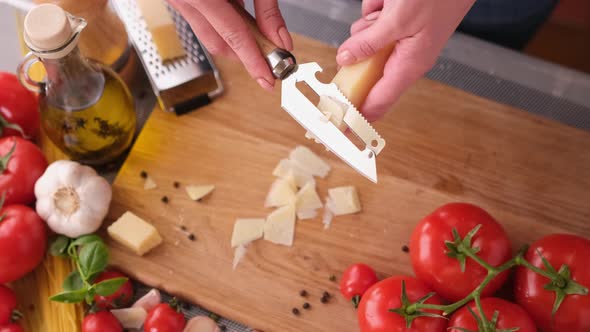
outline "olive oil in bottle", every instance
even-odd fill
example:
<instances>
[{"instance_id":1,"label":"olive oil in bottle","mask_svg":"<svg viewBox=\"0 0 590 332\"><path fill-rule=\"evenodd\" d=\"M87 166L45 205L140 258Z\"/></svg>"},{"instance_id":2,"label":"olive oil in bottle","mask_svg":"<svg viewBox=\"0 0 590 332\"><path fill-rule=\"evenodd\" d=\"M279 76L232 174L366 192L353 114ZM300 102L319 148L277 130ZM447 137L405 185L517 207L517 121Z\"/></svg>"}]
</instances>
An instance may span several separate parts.
<instances>
[{"instance_id":1,"label":"olive oil in bottle","mask_svg":"<svg viewBox=\"0 0 590 332\"><path fill-rule=\"evenodd\" d=\"M54 4L45 4L34 8L28 13L24 23L24 32L25 42L32 52L28 54L19 69L19 76L24 85L39 92L42 124L44 131L51 141L71 158L86 164L95 165L102 165L114 160L127 150L134 136L136 125L136 119L133 99L125 84L114 71L108 67L92 61L82 56L77 46L80 31L85 27L85 20L70 15ZM34 82L27 77L26 70L29 64L36 61L41 61L47 74L45 80L41 83Z\"/></svg>"}]
</instances>

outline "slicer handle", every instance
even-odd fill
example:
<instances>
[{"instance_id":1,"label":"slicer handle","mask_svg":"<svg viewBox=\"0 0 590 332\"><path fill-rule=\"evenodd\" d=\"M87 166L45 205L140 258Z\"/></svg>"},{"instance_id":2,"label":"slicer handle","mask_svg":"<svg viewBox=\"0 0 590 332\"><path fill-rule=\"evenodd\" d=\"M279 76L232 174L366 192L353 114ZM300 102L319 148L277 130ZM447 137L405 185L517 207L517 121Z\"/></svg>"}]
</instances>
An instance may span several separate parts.
<instances>
[{"instance_id":1,"label":"slicer handle","mask_svg":"<svg viewBox=\"0 0 590 332\"><path fill-rule=\"evenodd\" d=\"M294 56L288 51L277 46L262 34L257 25L255 18L250 15L242 6L234 1L229 1L246 22L250 28L262 53L265 57L274 76L279 79L282 79L288 75L295 67L296 61Z\"/></svg>"}]
</instances>

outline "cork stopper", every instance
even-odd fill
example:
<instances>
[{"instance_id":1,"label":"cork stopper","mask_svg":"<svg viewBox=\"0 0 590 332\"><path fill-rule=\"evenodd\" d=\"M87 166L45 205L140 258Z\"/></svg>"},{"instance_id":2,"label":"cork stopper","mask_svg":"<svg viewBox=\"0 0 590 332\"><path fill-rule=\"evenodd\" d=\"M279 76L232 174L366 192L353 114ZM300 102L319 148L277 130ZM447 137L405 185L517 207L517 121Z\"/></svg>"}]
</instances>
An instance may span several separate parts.
<instances>
[{"instance_id":1,"label":"cork stopper","mask_svg":"<svg viewBox=\"0 0 590 332\"><path fill-rule=\"evenodd\" d=\"M64 10L59 6L52 4L44 4L34 7L27 15L24 22L24 32L32 48L39 50L51 50L56 49L62 46L71 38L73 31L70 21Z\"/></svg>"},{"instance_id":2,"label":"cork stopper","mask_svg":"<svg viewBox=\"0 0 590 332\"><path fill-rule=\"evenodd\" d=\"M34 54L42 58L59 58L64 56L73 50L77 44L79 33L86 25L86 21L82 18L76 17L71 15L55 4L41 4L30 10L24 20L24 41Z\"/></svg>"}]
</instances>

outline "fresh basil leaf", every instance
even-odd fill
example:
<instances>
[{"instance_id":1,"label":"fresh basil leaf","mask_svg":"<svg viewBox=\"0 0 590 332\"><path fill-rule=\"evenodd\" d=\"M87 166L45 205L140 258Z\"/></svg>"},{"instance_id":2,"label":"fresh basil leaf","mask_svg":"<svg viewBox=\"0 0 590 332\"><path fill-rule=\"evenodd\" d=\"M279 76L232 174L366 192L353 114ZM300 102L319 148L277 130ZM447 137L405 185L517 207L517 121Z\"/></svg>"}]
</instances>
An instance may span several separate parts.
<instances>
[{"instance_id":1,"label":"fresh basil leaf","mask_svg":"<svg viewBox=\"0 0 590 332\"><path fill-rule=\"evenodd\" d=\"M66 303L78 303L84 301L85 298L87 294L87 290L86 288L82 288L77 290L71 291L66 291L55 295L48 298L52 301Z\"/></svg>"},{"instance_id":2,"label":"fresh basil leaf","mask_svg":"<svg viewBox=\"0 0 590 332\"><path fill-rule=\"evenodd\" d=\"M126 283L128 279L124 277L115 278L104 280L94 285L93 286L95 290L96 294L103 296L108 296L114 294L122 285Z\"/></svg>"},{"instance_id":3,"label":"fresh basil leaf","mask_svg":"<svg viewBox=\"0 0 590 332\"><path fill-rule=\"evenodd\" d=\"M81 275L88 277L102 271L106 268L108 261L108 250L105 244L101 241L96 241L87 244L82 247L79 253L79 261L80 271Z\"/></svg>"},{"instance_id":4,"label":"fresh basil leaf","mask_svg":"<svg viewBox=\"0 0 590 332\"><path fill-rule=\"evenodd\" d=\"M77 290L82 288L84 284L78 271L76 270L75 270L68 275L64 281L62 285L62 288L66 291L70 291Z\"/></svg>"},{"instance_id":5,"label":"fresh basil leaf","mask_svg":"<svg viewBox=\"0 0 590 332\"><path fill-rule=\"evenodd\" d=\"M87 234L89 235L84 235L74 240L70 245L73 246L80 246L95 242L103 242L101 237L95 234Z\"/></svg>"},{"instance_id":6,"label":"fresh basil leaf","mask_svg":"<svg viewBox=\"0 0 590 332\"><path fill-rule=\"evenodd\" d=\"M67 251L70 240L68 237L61 235L55 238L50 245L49 250L49 251L52 256L67 257L68 255Z\"/></svg>"}]
</instances>

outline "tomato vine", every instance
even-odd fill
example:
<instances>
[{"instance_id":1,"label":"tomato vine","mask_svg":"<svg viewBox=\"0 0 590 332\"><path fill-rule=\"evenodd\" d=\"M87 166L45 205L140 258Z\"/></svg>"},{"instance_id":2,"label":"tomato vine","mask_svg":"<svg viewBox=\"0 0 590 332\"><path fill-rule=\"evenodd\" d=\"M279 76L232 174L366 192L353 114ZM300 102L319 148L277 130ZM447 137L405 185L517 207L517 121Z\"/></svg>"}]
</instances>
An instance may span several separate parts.
<instances>
[{"instance_id":1,"label":"tomato vine","mask_svg":"<svg viewBox=\"0 0 590 332\"><path fill-rule=\"evenodd\" d=\"M536 252L542 260L545 269L541 269L528 262L524 257L528 249L528 245L523 246L513 258L498 266L494 267L477 255L479 248L473 247L471 241L473 237L479 230L482 225L477 225L462 239L457 230L453 228L453 240L444 243L448 250L446 254L460 262L461 270L464 271L466 259L471 259L487 270L487 275L481 283L469 294L459 301L445 305L429 304L424 301L433 296L434 292L415 302L411 303L407 298L404 281L402 282L401 303L400 308L393 308L389 310L404 317L407 327L411 327L413 321L420 316L436 317L445 319L454 312L471 301L475 302L479 317L470 309L477 321L481 332L496 331L497 311L489 321L482 310L481 299L482 292L491 281L500 274L517 266L521 266L549 279L549 283L545 284L545 289L555 293L555 299L552 314L556 313L564 299L569 295L582 295L587 296L589 292L588 288L578 283L571 278L570 268L564 264L557 271L545 258L540 251ZM432 310L441 311L440 315L424 310ZM518 329L499 330L502 331L515 331Z\"/></svg>"}]
</instances>

